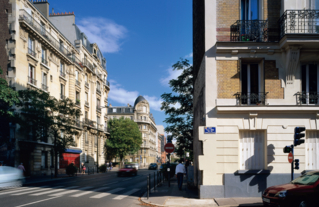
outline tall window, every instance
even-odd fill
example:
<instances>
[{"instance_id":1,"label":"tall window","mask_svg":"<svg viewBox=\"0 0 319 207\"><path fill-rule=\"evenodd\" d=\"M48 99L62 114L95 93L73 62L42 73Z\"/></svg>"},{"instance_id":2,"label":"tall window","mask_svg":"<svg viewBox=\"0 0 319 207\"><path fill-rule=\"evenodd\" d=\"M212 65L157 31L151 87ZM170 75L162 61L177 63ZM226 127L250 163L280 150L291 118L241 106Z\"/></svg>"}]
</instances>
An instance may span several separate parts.
<instances>
[{"instance_id":1,"label":"tall window","mask_svg":"<svg viewBox=\"0 0 319 207\"><path fill-rule=\"evenodd\" d=\"M142 109L143 112L146 113L146 106L143 106Z\"/></svg>"},{"instance_id":2,"label":"tall window","mask_svg":"<svg viewBox=\"0 0 319 207\"><path fill-rule=\"evenodd\" d=\"M29 83L35 84L35 80L34 82L35 76L35 70L34 66L30 65L29 66L28 76L29 78Z\"/></svg>"},{"instance_id":3,"label":"tall window","mask_svg":"<svg viewBox=\"0 0 319 207\"><path fill-rule=\"evenodd\" d=\"M79 78L79 74L77 70L75 72L75 78L78 82Z\"/></svg>"},{"instance_id":4,"label":"tall window","mask_svg":"<svg viewBox=\"0 0 319 207\"><path fill-rule=\"evenodd\" d=\"M100 124L100 117L97 116L97 124Z\"/></svg>"},{"instance_id":5,"label":"tall window","mask_svg":"<svg viewBox=\"0 0 319 207\"><path fill-rule=\"evenodd\" d=\"M45 34L45 25L42 21L41 23L41 33L44 34Z\"/></svg>"},{"instance_id":6,"label":"tall window","mask_svg":"<svg viewBox=\"0 0 319 207\"><path fill-rule=\"evenodd\" d=\"M309 7L310 9L314 9L318 10L319 8L319 0L309 0Z\"/></svg>"},{"instance_id":7,"label":"tall window","mask_svg":"<svg viewBox=\"0 0 319 207\"><path fill-rule=\"evenodd\" d=\"M86 132L85 130L85 142L88 142L87 130Z\"/></svg>"},{"instance_id":8,"label":"tall window","mask_svg":"<svg viewBox=\"0 0 319 207\"><path fill-rule=\"evenodd\" d=\"M83 38L83 45L86 46L87 44L87 40L84 36Z\"/></svg>"},{"instance_id":9,"label":"tall window","mask_svg":"<svg viewBox=\"0 0 319 207\"><path fill-rule=\"evenodd\" d=\"M318 155L319 151L319 131L307 131L306 134L307 134L306 143L306 169L309 170L314 170L319 168L319 159Z\"/></svg>"},{"instance_id":10,"label":"tall window","mask_svg":"<svg viewBox=\"0 0 319 207\"><path fill-rule=\"evenodd\" d=\"M101 83L97 82L97 89L100 90L100 84Z\"/></svg>"},{"instance_id":11,"label":"tall window","mask_svg":"<svg viewBox=\"0 0 319 207\"><path fill-rule=\"evenodd\" d=\"M87 84L88 81L88 77L86 73L85 75L85 81Z\"/></svg>"},{"instance_id":12,"label":"tall window","mask_svg":"<svg viewBox=\"0 0 319 207\"><path fill-rule=\"evenodd\" d=\"M42 73L42 88L43 90L47 90L48 89L47 84L47 74L46 73Z\"/></svg>"},{"instance_id":13,"label":"tall window","mask_svg":"<svg viewBox=\"0 0 319 207\"><path fill-rule=\"evenodd\" d=\"M42 59L42 63L46 65L47 65L46 56L46 51L43 47L41 53Z\"/></svg>"},{"instance_id":14,"label":"tall window","mask_svg":"<svg viewBox=\"0 0 319 207\"><path fill-rule=\"evenodd\" d=\"M41 167L43 168L47 168L48 167L47 162L47 152L46 151L42 151L41 156Z\"/></svg>"},{"instance_id":15,"label":"tall window","mask_svg":"<svg viewBox=\"0 0 319 207\"><path fill-rule=\"evenodd\" d=\"M88 113L89 112L85 111L85 119L89 118L88 117Z\"/></svg>"},{"instance_id":16,"label":"tall window","mask_svg":"<svg viewBox=\"0 0 319 207\"><path fill-rule=\"evenodd\" d=\"M143 125L143 129L146 129L146 125Z\"/></svg>"},{"instance_id":17,"label":"tall window","mask_svg":"<svg viewBox=\"0 0 319 207\"><path fill-rule=\"evenodd\" d=\"M62 84L60 84L60 88L61 92L60 90L61 97L63 100L65 93L65 86Z\"/></svg>"},{"instance_id":18,"label":"tall window","mask_svg":"<svg viewBox=\"0 0 319 207\"><path fill-rule=\"evenodd\" d=\"M88 93L85 93L85 101L88 102Z\"/></svg>"},{"instance_id":19,"label":"tall window","mask_svg":"<svg viewBox=\"0 0 319 207\"><path fill-rule=\"evenodd\" d=\"M100 107L100 99L97 99L97 107Z\"/></svg>"},{"instance_id":20,"label":"tall window","mask_svg":"<svg viewBox=\"0 0 319 207\"><path fill-rule=\"evenodd\" d=\"M80 102L80 94L77 90L76 93L76 102Z\"/></svg>"},{"instance_id":21,"label":"tall window","mask_svg":"<svg viewBox=\"0 0 319 207\"><path fill-rule=\"evenodd\" d=\"M319 74L318 69L319 71L319 65L315 64L308 64L306 65L302 65L302 75L301 73L302 79L302 101L301 99L302 104L317 104L318 102L318 97L319 87L318 82L319 78Z\"/></svg>"},{"instance_id":22,"label":"tall window","mask_svg":"<svg viewBox=\"0 0 319 207\"><path fill-rule=\"evenodd\" d=\"M241 20L259 20L260 14L260 0L241 0Z\"/></svg>"},{"instance_id":23,"label":"tall window","mask_svg":"<svg viewBox=\"0 0 319 207\"><path fill-rule=\"evenodd\" d=\"M65 77L65 67L63 63L61 61L60 66L60 75L63 77Z\"/></svg>"},{"instance_id":24,"label":"tall window","mask_svg":"<svg viewBox=\"0 0 319 207\"><path fill-rule=\"evenodd\" d=\"M264 131L258 131L254 130L256 131L241 131L240 134L240 169L245 170L257 170L264 169L264 158L265 160L264 145L265 142L264 137Z\"/></svg>"},{"instance_id":25,"label":"tall window","mask_svg":"<svg viewBox=\"0 0 319 207\"><path fill-rule=\"evenodd\" d=\"M28 42L28 49L32 51L34 51L34 40L29 37Z\"/></svg>"}]
</instances>

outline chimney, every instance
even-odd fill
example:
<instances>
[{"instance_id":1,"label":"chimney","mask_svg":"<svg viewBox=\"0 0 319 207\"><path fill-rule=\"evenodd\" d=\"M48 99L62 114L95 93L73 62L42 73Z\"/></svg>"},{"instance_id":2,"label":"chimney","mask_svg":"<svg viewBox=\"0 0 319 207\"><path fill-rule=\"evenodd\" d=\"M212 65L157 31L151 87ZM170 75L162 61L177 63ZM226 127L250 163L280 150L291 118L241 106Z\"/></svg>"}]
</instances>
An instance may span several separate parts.
<instances>
[{"instance_id":1,"label":"chimney","mask_svg":"<svg viewBox=\"0 0 319 207\"><path fill-rule=\"evenodd\" d=\"M130 107L130 104L128 102L127 106Z\"/></svg>"},{"instance_id":2,"label":"chimney","mask_svg":"<svg viewBox=\"0 0 319 207\"><path fill-rule=\"evenodd\" d=\"M109 104L110 107L112 107L112 104Z\"/></svg>"},{"instance_id":3,"label":"chimney","mask_svg":"<svg viewBox=\"0 0 319 207\"><path fill-rule=\"evenodd\" d=\"M34 6L47 18L49 18L49 4L47 0L41 0L39 1L33 1Z\"/></svg>"}]
</instances>

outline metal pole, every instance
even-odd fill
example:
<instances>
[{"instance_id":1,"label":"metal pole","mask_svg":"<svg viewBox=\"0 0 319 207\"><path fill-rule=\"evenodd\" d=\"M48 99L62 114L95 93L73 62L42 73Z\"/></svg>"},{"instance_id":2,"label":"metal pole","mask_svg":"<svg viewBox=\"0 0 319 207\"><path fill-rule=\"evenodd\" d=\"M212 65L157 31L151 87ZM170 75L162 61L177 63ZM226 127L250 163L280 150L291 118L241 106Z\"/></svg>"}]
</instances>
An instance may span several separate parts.
<instances>
[{"instance_id":1,"label":"metal pole","mask_svg":"<svg viewBox=\"0 0 319 207\"><path fill-rule=\"evenodd\" d=\"M156 184L155 181L156 183L155 176L155 171L154 173L154 191L155 193Z\"/></svg>"},{"instance_id":2,"label":"metal pole","mask_svg":"<svg viewBox=\"0 0 319 207\"><path fill-rule=\"evenodd\" d=\"M151 189L151 174L149 174L149 188ZM151 194L151 190L150 191Z\"/></svg>"},{"instance_id":3,"label":"metal pole","mask_svg":"<svg viewBox=\"0 0 319 207\"><path fill-rule=\"evenodd\" d=\"M149 176L147 176L147 199L149 199Z\"/></svg>"},{"instance_id":4,"label":"metal pole","mask_svg":"<svg viewBox=\"0 0 319 207\"><path fill-rule=\"evenodd\" d=\"M293 160L291 164L291 180L294 180L294 145L291 145L292 154L293 156Z\"/></svg>"},{"instance_id":5,"label":"metal pole","mask_svg":"<svg viewBox=\"0 0 319 207\"><path fill-rule=\"evenodd\" d=\"M168 185L170 188L170 170L168 173ZM170 154L169 152L168 157L169 157L168 166L170 169Z\"/></svg>"}]
</instances>

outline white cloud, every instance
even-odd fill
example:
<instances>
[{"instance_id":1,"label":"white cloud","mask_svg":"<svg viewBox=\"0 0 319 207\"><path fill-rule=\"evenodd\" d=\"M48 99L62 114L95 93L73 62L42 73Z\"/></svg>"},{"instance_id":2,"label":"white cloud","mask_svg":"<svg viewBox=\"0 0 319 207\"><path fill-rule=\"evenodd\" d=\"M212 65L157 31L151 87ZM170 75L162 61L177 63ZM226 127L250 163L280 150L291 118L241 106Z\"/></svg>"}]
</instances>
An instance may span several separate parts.
<instances>
[{"instance_id":1,"label":"white cloud","mask_svg":"<svg viewBox=\"0 0 319 207\"><path fill-rule=\"evenodd\" d=\"M111 20L103 18L91 17L87 17L89 18L82 19L77 22L77 25L80 29L83 32L87 35L90 42L93 43L97 43L98 46L101 51L102 52L107 53L111 53L118 52L120 49L121 43L121 39L122 39L126 36L127 30L124 26L117 24Z\"/></svg>"},{"instance_id":2,"label":"white cloud","mask_svg":"<svg viewBox=\"0 0 319 207\"><path fill-rule=\"evenodd\" d=\"M185 58L193 58L193 53L191 53L187 55L186 54Z\"/></svg>"},{"instance_id":3,"label":"white cloud","mask_svg":"<svg viewBox=\"0 0 319 207\"><path fill-rule=\"evenodd\" d=\"M182 71L183 70L173 70L173 68L168 68L170 69L167 69L168 76L167 74L166 78L161 78L160 81L163 86L169 86L169 81L173 79L175 79L179 76L181 75Z\"/></svg>"},{"instance_id":4,"label":"white cloud","mask_svg":"<svg viewBox=\"0 0 319 207\"><path fill-rule=\"evenodd\" d=\"M139 95L139 92L137 91L128 91L126 90L119 84L114 80L110 80L111 86L112 87L109 93L109 99L117 102L126 106L128 104L133 105L136 99ZM160 109L162 100L160 98L153 96L143 95L143 96L149 103L151 110L161 111ZM113 106L117 106L115 105L113 104Z\"/></svg>"}]
</instances>

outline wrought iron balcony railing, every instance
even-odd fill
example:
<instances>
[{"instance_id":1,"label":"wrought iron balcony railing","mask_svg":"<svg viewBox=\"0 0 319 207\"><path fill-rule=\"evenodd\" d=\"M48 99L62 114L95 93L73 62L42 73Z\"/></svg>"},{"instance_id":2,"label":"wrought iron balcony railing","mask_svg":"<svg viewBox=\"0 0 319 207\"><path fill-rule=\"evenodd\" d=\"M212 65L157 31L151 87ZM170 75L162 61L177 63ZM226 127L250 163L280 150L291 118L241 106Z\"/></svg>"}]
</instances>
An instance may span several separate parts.
<instances>
[{"instance_id":1,"label":"wrought iron balcony railing","mask_svg":"<svg viewBox=\"0 0 319 207\"><path fill-rule=\"evenodd\" d=\"M244 93L238 92L235 94L236 98L236 105L265 105L266 103L266 97L268 93L269 92L255 93Z\"/></svg>"},{"instance_id":2,"label":"wrought iron balcony railing","mask_svg":"<svg viewBox=\"0 0 319 207\"><path fill-rule=\"evenodd\" d=\"M85 66L93 73L94 73L93 66L86 58L83 58L83 60L84 66Z\"/></svg>"},{"instance_id":3,"label":"wrought iron balcony railing","mask_svg":"<svg viewBox=\"0 0 319 207\"><path fill-rule=\"evenodd\" d=\"M100 94L101 94L101 90L98 88L96 88L96 92Z\"/></svg>"},{"instance_id":4,"label":"wrought iron balcony railing","mask_svg":"<svg viewBox=\"0 0 319 207\"><path fill-rule=\"evenodd\" d=\"M296 96L296 98L297 104L301 105L303 104L307 105L312 104L319 104L319 92L299 92L295 94Z\"/></svg>"},{"instance_id":5,"label":"wrought iron balcony railing","mask_svg":"<svg viewBox=\"0 0 319 207\"><path fill-rule=\"evenodd\" d=\"M32 84L36 86L37 84L37 80L33 79L32 77L28 77L28 81L31 85Z\"/></svg>"},{"instance_id":6,"label":"wrought iron balcony railing","mask_svg":"<svg viewBox=\"0 0 319 207\"><path fill-rule=\"evenodd\" d=\"M77 58L74 54L70 56L70 59L77 65L81 68L83 68L84 67L83 62L81 62L79 58Z\"/></svg>"},{"instance_id":7,"label":"wrought iron balcony railing","mask_svg":"<svg viewBox=\"0 0 319 207\"><path fill-rule=\"evenodd\" d=\"M110 82L107 80L105 80L105 85L109 87L110 87Z\"/></svg>"},{"instance_id":8,"label":"wrought iron balcony railing","mask_svg":"<svg viewBox=\"0 0 319 207\"><path fill-rule=\"evenodd\" d=\"M80 83L80 81L76 80L76 85L78 86L82 85Z\"/></svg>"},{"instance_id":9,"label":"wrought iron balcony railing","mask_svg":"<svg viewBox=\"0 0 319 207\"><path fill-rule=\"evenodd\" d=\"M96 128L96 122L93 121L87 118L83 118L83 124L84 124L91 127L92 128Z\"/></svg>"},{"instance_id":10,"label":"wrought iron balcony railing","mask_svg":"<svg viewBox=\"0 0 319 207\"><path fill-rule=\"evenodd\" d=\"M30 48L28 48L28 54L29 54L34 57L36 58L36 52Z\"/></svg>"},{"instance_id":11,"label":"wrought iron balcony railing","mask_svg":"<svg viewBox=\"0 0 319 207\"><path fill-rule=\"evenodd\" d=\"M48 91L48 89L49 87L45 84L42 83L42 89L46 91Z\"/></svg>"},{"instance_id":12,"label":"wrought iron balcony railing","mask_svg":"<svg viewBox=\"0 0 319 207\"><path fill-rule=\"evenodd\" d=\"M98 130L103 131L104 131L104 125L98 124L98 128L97 126Z\"/></svg>"},{"instance_id":13,"label":"wrought iron balcony railing","mask_svg":"<svg viewBox=\"0 0 319 207\"><path fill-rule=\"evenodd\" d=\"M85 81L85 86L89 88L89 83Z\"/></svg>"},{"instance_id":14,"label":"wrought iron balcony railing","mask_svg":"<svg viewBox=\"0 0 319 207\"><path fill-rule=\"evenodd\" d=\"M319 34L319 10L286 10L280 18L279 20L280 32L280 39L282 38L287 34Z\"/></svg>"},{"instance_id":15,"label":"wrought iron balcony railing","mask_svg":"<svg viewBox=\"0 0 319 207\"><path fill-rule=\"evenodd\" d=\"M42 57L41 61L44 65L48 65L48 61L46 59Z\"/></svg>"},{"instance_id":16,"label":"wrought iron balcony railing","mask_svg":"<svg viewBox=\"0 0 319 207\"><path fill-rule=\"evenodd\" d=\"M62 94L60 94L60 99L64 100L65 98L66 100L66 96Z\"/></svg>"},{"instance_id":17,"label":"wrought iron balcony railing","mask_svg":"<svg viewBox=\"0 0 319 207\"><path fill-rule=\"evenodd\" d=\"M231 41L234 42L267 42L269 41L268 34L268 21L266 20L238 20L232 25L231 26Z\"/></svg>"},{"instance_id":18,"label":"wrought iron balcony railing","mask_svg":"<svg viewBox=\"0 0 319 207\"><path fill-rule=\"evenodd\" d=\"M64 78L66 78L66 73L62 71L60 71L60 76Z\"/></svg>"},{"instance_id":19,"label":"wrought iron balcony railing","mask_svg":"<svg viewBox=\"0 0 319 207\"><path fill-rule=\"evenodd\" d=\"M97 106L96 109L98 112L101 112L101 107L99 106Z\"/></svg>"},{"instance_id":20,"label":"wrought iron balcony railing","mask_svg":"<svg viewBox=\"0 0 319 207\"><path fill-rule=\"evenodd\" d=\"M87 101L85 101L85 105L88 106L89 106L89 102Z\"/></svg>"}]
</instances>

